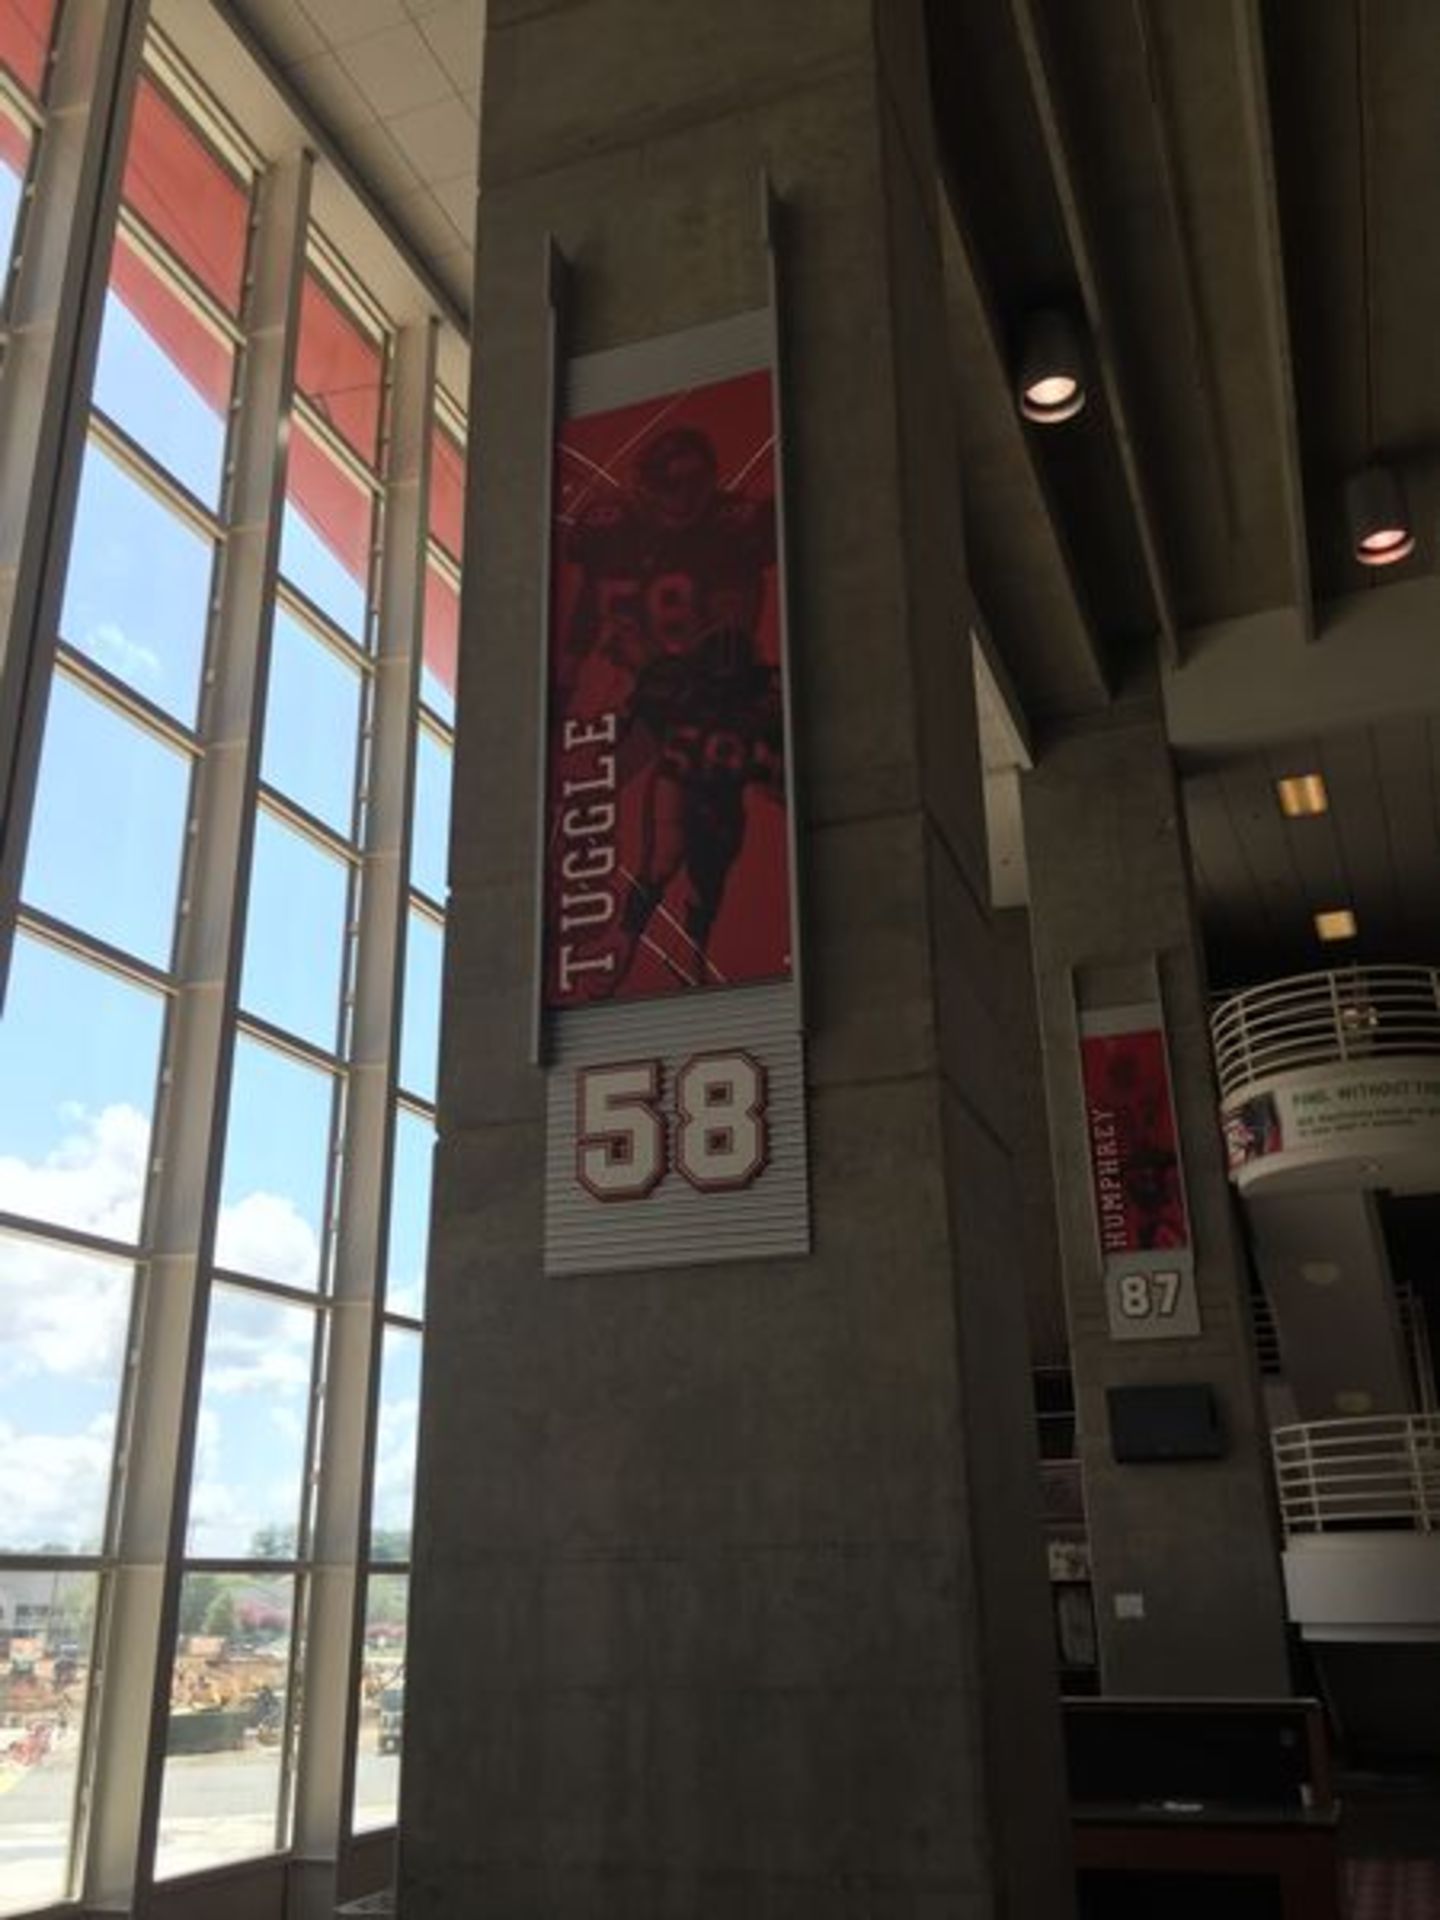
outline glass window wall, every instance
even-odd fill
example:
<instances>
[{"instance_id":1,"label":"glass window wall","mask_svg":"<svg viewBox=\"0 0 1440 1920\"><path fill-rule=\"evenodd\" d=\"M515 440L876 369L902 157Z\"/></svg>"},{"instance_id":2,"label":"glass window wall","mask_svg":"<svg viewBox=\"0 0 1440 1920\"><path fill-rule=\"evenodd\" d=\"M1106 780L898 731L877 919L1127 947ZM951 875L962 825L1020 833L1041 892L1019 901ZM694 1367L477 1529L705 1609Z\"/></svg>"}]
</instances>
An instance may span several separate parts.
<instances>
[{"instance_id":1,"label":"glass window wall","mask_svg":"<svg viewBox=\"0 0 1440 1920\"><path fill-rule=\"evenodd\" d=\"M392 324L314 228L296 249L294 391L259 419L251 356L275 349L250 309L258 176L308 138L266 155L153 29L136 87L96 351L53 658L44 661L44 721L0 1033L0 1678L0 1728L15 1736L0 1767L0 1915L86 1895L86 1837L130 1802L100 1766L88 1820L77 1820L88 1763L124 1749L160 1791L156 1878L261 1861L294 1845L334 1851L396 1818L448 844L465 455L460 409L418 380L407 391L409 445L428 422L430 520L403 552L387 511L397 361ZM23 221L57 11L50 0L0 0L0 270ZM345 1722L304 1656L322 1519L364 1585L339 1702L360 1691L360 1740L347 1778L338 1752L309 1753L301 1696L327 1726ZM147 1756L91 1702L91 1672L103 1652L119 1698L147 1618L175 1635L155 1701L165 1736ZM168 1498L183 1547L166 1569L168 1612L133 1588L127 1472ZM279 568L240 539L246 441L287 451L271 513ZM324 1800L297 1790L304 1765L335 1768L344 1834L292 1833L292 1809ZM326 1428L343 1407L363 1409L368 1471L324 1479ZM392 565L425 611L414 632L383 629L379 612ZM339 1298L369 1306L371 1343L355 1357L330 1326ZM429 331L429 297L410 294L406 325ZM377 778L380 739L405 748ZM345 1207L369 1208L368 1238Z\"/></svg>"}]
</instances>

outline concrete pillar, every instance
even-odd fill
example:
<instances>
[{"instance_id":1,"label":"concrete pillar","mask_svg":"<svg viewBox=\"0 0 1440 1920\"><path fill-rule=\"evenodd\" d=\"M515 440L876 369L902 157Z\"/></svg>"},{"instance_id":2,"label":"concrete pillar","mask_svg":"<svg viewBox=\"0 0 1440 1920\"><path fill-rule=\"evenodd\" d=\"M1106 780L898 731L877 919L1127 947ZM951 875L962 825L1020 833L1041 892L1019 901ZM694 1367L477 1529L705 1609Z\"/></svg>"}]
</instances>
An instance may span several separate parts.
<instances>
[{"instance_id":1,"label":"concrete pillar","mask_svg":"<svg viewBox=\"0 0 1440 1920\"><path fill-rule=\"evenodd\" d=\"M1013 1087L1009 1136L1018 1204L1018 1268L1023 1276L1030 1357L1033 1368L1063 1367L1068 1361L1068 1337L1041 1054L1029 917L1024 907L995 913L992 924L1000 952L1000 1010L1009 1049Z\"/></svg>"},{"instance_id":2,"label":"concrete pillar","mask_svg":"<svg viewBox=\"0 0 1440 1920\"><path fill-rule=\"evenodd\" d=\"M1116 1694L1266 1695L1290 1690L1269 1462L1232 1196L1223 1167L1202 968L1178 795L1157 698L1145 691L1092 725L1050 742L1022 784L1032 929L1069 1329L1092 1551L1103 1686ZM1079 1043L1079 1007L1120 1007L1154 998L1157 979L1166 1020L1174 1101L1187 1193L1201 1330L1197 1337L1118 1342L1109 1331L1097 1232ZM1112 1458L1106 1388L1192 1382L1212 1386L1225 1432L1224 1458L1202 1462L1119 1464Z\"/></svg>"},{"instance_id":3,"label":"concrete pillar","mask_svg":"<svg viewBox=\"0 0 1440 1920\"><path fill-rule=\"evenodd\" d=\"M996 1012L954 444L942 399L948 388L922 11L916 0L592 0L557 8L491 0L486 52L474 422L437 1175L407 1693L400 1894L406 1920L457 1916L1065 1915L1071 1894L1008 1150L1009 1069ZM543 1085L526 1058L531 952L545 381L541 237L552 230L575 269L574 347L582 352L716 318L764 302L756 197L764 165L786 207L793 632L808 976L812 1257L559 1281L542 1278Z\"/></svg>"},{"instance_id":4,"label":"concrete pillar","mask_svg":"<svg viewBox=\"0 0 1440 1920\"><path fill-rule=\"evenodd\" d=\"M1376 1194L1358 1189L1247 1197L1245 1203L1257 1270L1271 1307L1296 1421L1417 1412L1416 1382Z\"/></svg>"}]
</instances>

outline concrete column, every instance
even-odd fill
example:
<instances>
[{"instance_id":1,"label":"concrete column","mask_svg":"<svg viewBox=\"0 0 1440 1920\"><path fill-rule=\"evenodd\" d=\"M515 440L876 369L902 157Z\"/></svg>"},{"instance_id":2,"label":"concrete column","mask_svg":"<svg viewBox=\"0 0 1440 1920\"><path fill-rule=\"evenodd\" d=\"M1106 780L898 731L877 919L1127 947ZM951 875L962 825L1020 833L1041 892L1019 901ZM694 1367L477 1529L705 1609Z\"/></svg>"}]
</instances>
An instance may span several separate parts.
<instances>
[{"instance_id":1,"label":"concrete column","mask_svg":"<svg viewBox=\"0 0 1440 1920\"><path fill-rule=\"evenodd\" d=\"M491 0L486 55L474 414L437 1173L407 1694L400 1895L406 1920L456 1916L1065 1915L1071 1896L1008 1146L1010 1089L984 894L985 855L945 338L922 10L916 0L587 0L558 9ZM527 1062L539 637L545 593L538 515L545 467L541 238L552 230L575 267L575 349L618 345L763 303L757 200L762 165L786 208L795 674L808 970L812 1257L556 1282L541 1278L542 1078Z\"/></svg>"},{"instance_id":2,"label":"concrete column","mask_svg":"<svg viewBox=\"0 0 1440 1920\"><path fill-rule=\"evenodd\" d=\"M1415 1376L1376 1194L1350 1189L1249 1197L1245 1202L1257 1270L1271 1307L1295 1420L1309 1421L1361 1415L1408 1414L1417 1410Z\"/></svg>"},{"instance_id":3,"label":"concrete column","mask_svg":"<svg viewBox=\"0 0 1440 1920\"><path fill-rule=\"evenodd\" d=\"M1068 1337L1047 1119L1028 912L1020 907L996 913L992 924L1000 950L1001 1016L1009 1046L1013 1087L1010 1139L1018 1204L1018 1256L1024 1283L1030 1359L1034 1367L1064 1366L1068 1360Z\"/></svg>"},{"instance_id":4,"label":"concrete column","mask_svg":"<svg viewBox=\"0 0 1440 1920\"><path fill-rule=\"evenodd\" d=\"M1104 1688L1118 1694L1265 1695L1290 1691L1268 1454L1232 1198L1222 1160L1203 977L1180 807L1158 699L1146 691L1091 726L1050 742L1022 783L1033 941L1072 1362L1075 1379ZM1199 1337L1119 1343L1109 1332L1096 1227L1079 1046L1079 1007L1124 1005L1153 998L1157 977L1166 1018L1174 1099L1187 1189L1201 1328ZM1217 1461L1119 1465L1112 1458L1105 1389L1129 1384L1207 1382L1216 1394L1226 1434L1226 1455Z\"/></svg>"}]
</instances>

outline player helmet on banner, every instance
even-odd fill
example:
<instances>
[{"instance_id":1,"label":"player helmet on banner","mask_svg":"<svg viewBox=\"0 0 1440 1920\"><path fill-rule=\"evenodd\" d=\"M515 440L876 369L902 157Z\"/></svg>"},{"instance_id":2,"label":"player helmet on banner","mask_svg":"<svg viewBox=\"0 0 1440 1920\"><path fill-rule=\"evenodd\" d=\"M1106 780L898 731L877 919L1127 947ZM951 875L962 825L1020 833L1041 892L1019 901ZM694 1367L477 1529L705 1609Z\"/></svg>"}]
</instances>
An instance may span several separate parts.
<instances>
[{"instance_id":1,"label":"player helmet on banner","mask_svg":"<svg viewBox=\"0 0 1440 1920\"><path fill-rule=\"evenodd\" d=\"M681 426L660 433L642 448L634 464L635 491L654 518L666 526L686 526L700 519L710 504L718 487L718 462L714 446L708 435L698 429Z\"/></svg>"}]
</instances>

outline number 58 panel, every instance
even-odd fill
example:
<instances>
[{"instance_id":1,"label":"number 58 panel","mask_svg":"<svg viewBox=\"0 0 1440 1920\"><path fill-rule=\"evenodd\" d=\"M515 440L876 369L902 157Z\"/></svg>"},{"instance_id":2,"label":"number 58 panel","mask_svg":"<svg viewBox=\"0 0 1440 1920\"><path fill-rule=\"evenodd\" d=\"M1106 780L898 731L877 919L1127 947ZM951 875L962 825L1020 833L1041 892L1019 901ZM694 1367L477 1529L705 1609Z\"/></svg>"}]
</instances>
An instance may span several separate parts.
<instances>
[{"instance_id":1,"label":"number 58 panel","mask_svg":"<svg viewBox=\"0 0 1440 1920\"><path fill-rule=\"evenodd\" d=\"M545 1270L552 1275L805 1254L809 1240L802 1049L790 990L757 988L678 1002L587 1008L561 1017L548 1089Z\"/></svg>"}]
</instances>

